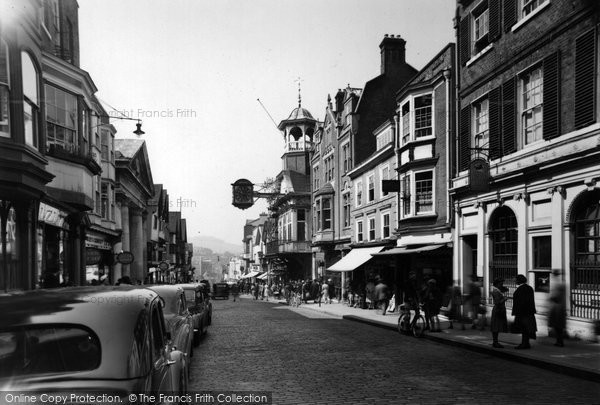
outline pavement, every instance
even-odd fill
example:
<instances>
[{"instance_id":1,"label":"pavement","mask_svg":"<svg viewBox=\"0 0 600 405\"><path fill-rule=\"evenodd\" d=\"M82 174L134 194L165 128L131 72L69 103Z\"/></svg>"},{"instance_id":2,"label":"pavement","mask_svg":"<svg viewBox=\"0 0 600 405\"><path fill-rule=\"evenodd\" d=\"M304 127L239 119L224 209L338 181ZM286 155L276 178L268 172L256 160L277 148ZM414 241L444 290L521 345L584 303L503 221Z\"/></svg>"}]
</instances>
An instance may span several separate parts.
<instances>
[{"instance_id":1,"label":"pavement","mask_svg":"<svg viewBox=\"0 0 600 405\"><path fill-rule=\"evenodd\" d=\"M499 341L505 348L497 349L492 347L492 336L488 326L484 331L471 328L472 324L465 324L465 330L461 328L462 324L454 322L454 329L448 329L449 325L448 319L440 315L441 327L442 331L438 333L426 332L422 339L428 339L439 343L446 344L535 366L576 377L593 381L600 382L600 343L585 340L565 339L565 347L554 346L555 341L554 337L549 337L545 329L538 327L537 340L530 340L532 348L528 350L514 350L519 343L522 335L505 333L499 334ZM374 310L354 308L342 303L335 302L331 304L302 304L300 308L318 311L347 320L365 323L374 326L397 331L398 313L382 315L381 310ZM285 301L275 300L270 302L286 305ZM243 298L252 298L249 294Z\"/></svg>"}]
</instances>

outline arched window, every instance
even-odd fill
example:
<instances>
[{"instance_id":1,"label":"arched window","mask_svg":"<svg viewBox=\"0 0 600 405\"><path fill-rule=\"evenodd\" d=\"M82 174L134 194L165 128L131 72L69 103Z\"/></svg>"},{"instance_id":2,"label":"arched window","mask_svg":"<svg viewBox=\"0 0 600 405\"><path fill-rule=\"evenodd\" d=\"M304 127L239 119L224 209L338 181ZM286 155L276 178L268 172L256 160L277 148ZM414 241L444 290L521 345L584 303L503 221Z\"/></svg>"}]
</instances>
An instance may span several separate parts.
<instances>
[{"instance_id":1,"label":"arched window","mask_svg":"<svg viewBox=\"0 0 600 405\"><path fill-rule=\"evenodd\" d=\"M39 97L38 74L30 55L26 52L21 52L22 69L23 89L24 101L23 99L24 118L25 140L26 144L30 145L36 148L38 147L38 127L39 105Z\"/></svg>"},{"instance_id":2,"label":"arched window","mask_svg":"<svg viewBox=\"0 0 600 405\"><path fill-rule=\"evenodd\" d=\"M515 214L510 208L504 206L499 208L494 212L490 221L489 234L491 247L490 264L490 280L500 277L505 280L504 285L510 289L507 296L512 301L512 294L516 286L516 277L518 269L517 265L518 249L518 241L517 220Z\"/></svg>"},{"instance_id":3,"label":"arched window","mask_svg":"<svg viewBox=\"0 0 600 405\"><path fill-rule=\"evenodd\" d=\"M0 136L5 137L10 137L9 114L10 86L9 77L8 48L6 42L0 39Z\"/></svg>"},{"instance_id":4,"label":"arched window","mask_svg":"<svg viewBox=\"0 0 600 405\"><path fill-rule=\"evenodd\" d=\"M574 208L574 256L571 262L571 300L572 304L571 315L579 317L593 319L600 319L600 189L593 192L587 192L576 201Z\"/></svg>"}]
</instances>

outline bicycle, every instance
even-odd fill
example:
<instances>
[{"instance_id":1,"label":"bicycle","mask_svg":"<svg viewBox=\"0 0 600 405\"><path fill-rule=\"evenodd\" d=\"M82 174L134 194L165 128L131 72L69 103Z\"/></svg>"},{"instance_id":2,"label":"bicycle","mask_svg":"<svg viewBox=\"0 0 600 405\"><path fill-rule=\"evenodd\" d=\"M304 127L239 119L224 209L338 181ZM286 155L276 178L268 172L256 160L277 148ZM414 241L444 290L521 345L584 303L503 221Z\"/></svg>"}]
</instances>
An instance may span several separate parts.
<instances>
[{"instance_id":1,"label":"bicycle","mask_svg":"<svg viewBox=\"0 0 600 405\"><path fill-rule=\"evenodd\" d=\"M400 310L401 314L398 320L398 329L399 333L406 334L412 334L416 337L421 337L424 335L425 327L426 323L424 317L420 313L420 309L422 309L422 304L419 304L418 308L414 311L415 313L411 321L411 310L405 303L400 305Z\"/></svg>"}]
</instances>

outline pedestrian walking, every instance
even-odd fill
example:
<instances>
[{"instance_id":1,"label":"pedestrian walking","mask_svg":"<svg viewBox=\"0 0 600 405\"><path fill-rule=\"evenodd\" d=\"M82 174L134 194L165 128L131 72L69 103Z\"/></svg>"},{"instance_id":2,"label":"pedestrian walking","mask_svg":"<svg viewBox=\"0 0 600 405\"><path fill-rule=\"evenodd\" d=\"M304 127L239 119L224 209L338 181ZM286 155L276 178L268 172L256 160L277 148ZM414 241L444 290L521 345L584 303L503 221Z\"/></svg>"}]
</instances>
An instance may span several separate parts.
<instances>
[{"instance_id":1,"label":"pedestrian walking","mask_svg":"<svg viewBox=\"0 0 600 405\"><path fill-rule=\"evenodd\" d=\"M427 282L427 286L425 292L425 301L424 299L426 317L429 317L429 322L430 328L432 332L441 332L439 317L440 310L442 301L442 295L440 290L437 286L437 282L434 278L430 278Z\"/></svg>"},{"instance_id":2,"label":"pedestrian walking","mask_svg":"<svg viewBox=\"0 0 600 405\"><path fill-rule=\"evenodd\" d=\"M553 278L551 282L551 292L549 297L550 303L550 310L548 320L548 326L552 328L556 338L555 346L564 347L564 341L563 337L566 326L566 286L562 278L562 272L556 268L553 272Z\"/></svg>"},{"instance_id":3,"label":"pedestrian walking","mask_svg":"<svg viewBox=\"0 0 600 405\"><path fill-rule=\"evenodd\" d=\"M447 294L448 300L447 304L449 325L448 329L454 329L453 322L461 322L461 329L465 330L463 319L462 308L462 292L458 280L454 280L453 284L448 289Z\"/></svg>"},{"instance_id":4,"label":"pedestrian walking","mask_svg":"<svg viewBox=\"0 0 600 405\"><path fill-rule=\"evenodd\" d=\"M318 303L320 304L321 296L321 288L320 284L317 279L314 279L310 285L310 296L314 301L315 304Z\"/></svg>"},{"instance_id":5,"label":"pedestrian walking","mask_svg":"<svg viewBox=\"0 0 600 405\"><path fill-rule=\"evenodd\" d=\"M376 281L377 281L375 288L374 294L376 298L377 302L376 306L382 308L382 315L385 316L389 303L389 292L388 287L381 278L377 277Z\"/></svg>"},{"instance_id":6,"label":"pedestrian walking","mask_svg":"<svg viewBox=\"0 0 600 405\"><path fill-rule=\"evenodd\" d=\"M327 282L328 286L329 298L329 303L331 304L333 303L333 299L334 297L339 300L339 297L337 297L334 283L332 279L330 277Z\"/></svg>"},{"instance_id":7,"label":"pedestrian walking","mask_svg":"<svg viewBox=\"0 0 600 405\"><path fill-rule=\"evenodd\" d=\"M536 311L534 295L534 291L532 287L527 284L527 280L525 276L521 274L516 276L516 282L518 286L513 295L513 303L512 314L515 318L514 322L516 323L517 329L521 334L522 338L521 344L515 347L517 349L531 349L529 339L535 339L536 337L537 326L535 316Z\"/></svg>"},{"instance_id":8,"label":"pedestrian walking","mask_svg":"<svg viewBox=\"0 0 600 405\"><path fill-rule=\"evenodd\" d=\"M473 324L472 325L472 329L479 327L480 331L484 329L485 319L485 308L481 304L481 286L476 275L472 273L471 277L471 281L468 286L468 293L467 300L470 304L472 313ZM480 319L480 315L483 315L482 319Z\"/></svg>"},{"instance_id":9,"label":"pedestrian walking","mask_svg":"<svg viewBox=\"0 0 600 405\"><path fill-rule=\"evenodd\" d=\"M328 284L324 282L321 286L321 299L319 303L320 306L321 302L321 301L325 304L327 304L329 301L329 286Z\"/></svg>"},{"instance_id":10,"label":"pedestrian walking","mask_svg":"<svg viewBox=\"0 0 600 405\"><path fill-rule=\"evenodd\" d=\"M233 284L231 288L231 292L233 297L233 302L237 302L236 301L239 296L239 287L237 283L235 284Z\"/></svg>"},{"instance_id":11,"label":"pedestrian walking","mask_svg":"<svg viewBox=\"0 0 600 405\"><path fill-rule=\"evenodd\" d=\"M265 283L264 292L264 296L266 301L269 301L269 297L272 297L272 292L271 285L266 282Z\"/></svg>"},{"instance_id":12,"label":"pedestrian walking","mask_svg":"<svg viewBox=\"0 0 600 405\"><path fill-rule=\"evenodd\" d=\"M375 285L374 279L370 278L369 279L365 287L366 293L366 303L368 304L368 308L373 310L374 306L374 301L376 300L375 295L375 289L376 283Z\"/></svg>"},{"instance_id":13,"label":"pedestrian walking","mask_svg":"<svg viewBox=\"0 0 600 405\"><path fill-rule=\"evenodd\" d=\"M504 281L502 278L497 278L493 281L493 285L491 293L494 305L492 311L490 328L492 333L493 341L492 346L495 348L504 348L498 341L499 333L506 333L508 330L507 315L505 303L507 299L505 293L509 290L503 285Z\"/></svg>"}]
</instances>

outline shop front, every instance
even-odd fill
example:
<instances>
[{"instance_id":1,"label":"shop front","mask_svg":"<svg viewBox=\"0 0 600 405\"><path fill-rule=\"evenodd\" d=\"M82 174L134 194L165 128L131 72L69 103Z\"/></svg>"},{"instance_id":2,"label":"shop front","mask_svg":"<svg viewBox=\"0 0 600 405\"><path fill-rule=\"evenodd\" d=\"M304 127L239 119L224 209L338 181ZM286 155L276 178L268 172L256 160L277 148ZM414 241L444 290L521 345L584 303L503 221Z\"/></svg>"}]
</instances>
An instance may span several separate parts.
<instances>
[{"instance_id":1,"label":"shop front","mask_svg":"<svg viewBox=\"0 0 600 405\"><path fill-rule=\"evenodd\" d=\"M86 284L115 284L113 271L114 257L111 240L112 236L102 234L98 232L89 231L86 233L85 246L86 274Z\"/></svg>"},{"instance_id":2,"label":"shop front","mask_svg":"<svg viewBox=\"0 0 600 405\"><path fill-rule=\"evenodd\" d=\"M70 228L67 220L69 213L62 209L45 202L41 202L39 206L37 231L36 235L37 243L35 278L37 288L55 288L60 286L73 284L77 276L72 259L73 255L73 247Z\"/></svg>"}]
</instances>

